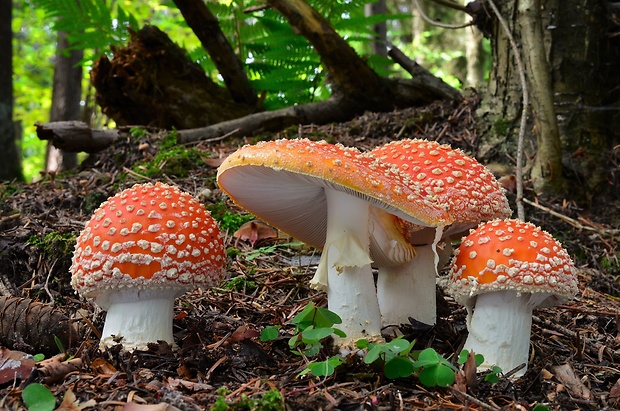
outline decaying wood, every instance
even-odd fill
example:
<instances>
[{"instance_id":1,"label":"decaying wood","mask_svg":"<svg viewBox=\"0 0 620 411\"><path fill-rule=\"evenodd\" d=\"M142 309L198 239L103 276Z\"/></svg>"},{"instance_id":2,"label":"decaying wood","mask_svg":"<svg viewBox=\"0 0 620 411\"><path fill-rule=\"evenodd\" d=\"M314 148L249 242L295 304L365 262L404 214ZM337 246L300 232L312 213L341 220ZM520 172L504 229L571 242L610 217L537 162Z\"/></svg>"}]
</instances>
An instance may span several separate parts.
<instances>
[{"instance_id":1,"label":"decaying wood","mask_svg":"<svg viewBox=\"0 0 620 411\"><path fill-rule=\"evenodd\" d=\"M14 348L35 353L51 354L59 351L55 338L67 349L75 345L80 339L79 328L66 315L48 305L34 301L30 299L7 296L1 296L0 301L0 344L9 348Z\"/></svg>"},{"instance_id":2,"label":"decaying wood","mask_svg":"<svg viewBox=\"0 0 620 411\"><path fill-rule=\"evenodd\" d=\"M107 147L119 138L120 134L118 130L112 129L95 130L90 128L86 123L79 121L61 121L42 124L38 122L36 125L37 135L40 140L48 140L57 148L70 152L78 152L82 151L92 153L99 151Z\"/></svg>"},{"instance_id":3,"label":"decaying wood","mask_svg":"<svg viewBox=\"0 0 620 411\"><path fill-rule=\"evenodd\" d=\"M114 57L111 61L104 55L96 61L91 72L91 80L97 91L96 100L105 114L114 119L118 125L145 125L169 129L174 128L180 129L200 127L243 116L258 110L255 106L235 102L229 91L212 81L198 64L190 60L185 51L171 41L167 35L155 27L148 25L132 35L128 46L113 49Z\"/></svg>"},{"instance_id":4,"label":"decaying wood","mask_svg":"<svg viewBox=\"0 0 620 411\"><path fill-rule=\"evenodd\" d=\"M67 374L80 370L83 366L83 362L81 358L73 358L69 359L68 354L62 353L37 363L37 370L41 377L43 383L50 384L63 380Z\"/></svg>"}]
</instances>

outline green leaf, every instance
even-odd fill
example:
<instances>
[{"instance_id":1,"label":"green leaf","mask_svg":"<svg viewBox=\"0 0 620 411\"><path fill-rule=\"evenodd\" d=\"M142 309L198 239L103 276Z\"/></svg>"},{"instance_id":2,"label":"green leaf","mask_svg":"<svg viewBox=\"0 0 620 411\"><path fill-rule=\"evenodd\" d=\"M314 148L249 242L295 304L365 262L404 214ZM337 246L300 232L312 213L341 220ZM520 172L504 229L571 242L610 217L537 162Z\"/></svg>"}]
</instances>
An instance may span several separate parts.
<instances>
[{"instance_id":1,"label":"green leaf","mask_svg":"<svg viewBox=\"0 0 620 411\"><path fill-rule=\"evenodd\" d=\"M311 326L305 329L302 333L302 338L305 343L316 342L314 341L319 341L333 334L335 329L331 328L315 328Z\"/></svg>"},{"instance_id":2,"label":"green leaf","mask_svg":"<svg viewBox=\"0 0 620 411\"><path fill-rule=\"evenodd\" d=\"M410 347L410 343L408 341L401 338L397 338L388 343L386 343L386 348L395 353L400 353L406 350Z\"/></svg>"},{"instance_id":3,"label":"green leaf","mask_svg":"<svg viewBox=\"0 0 620 411\"><path fill-rule=\"evenodd\" d=\"M361 339L356 341L356 347L360 349L364 349L369 347L370 344L368 340L364 339Z\"/></svg>"},{"instance_id":4,"label":"green leaf","mask_svg":"<svg viewBox=\"0 0 620 411\"><path fill-rule=\"evenodd\" d=\"M337 324L341 324L342 323L342 319L335 313L325 308L320 307L318 308L317 309L317 317L321 316L327 321L331 323L331 325Z\"/></svg>"},{"instance_id":5,"label":"green leaf","mask_svg":"<svg viewBox=\"0 0 620 411\"><path fill-rule=\"evenodd\" d=\"M457 363L462 365L466 363L469 353L469 351L464 349L459 354L458 358Z\"/></svg>"},{"instance_id":6,"label":"green leaf","mask_svg":"<svg viewBox=\"0 0 620 411\"><path fill-rule=\"evenodd\" d=\"M264 342L271 341L272 341L278 338L280 326L268 326L263 329L260 334L260 341Z\"/></svg>"},{"instance_id":7,"label":"green leaf","mask_svg":"<svg viewBox=\"0 0 620 411\"><path fill-rule=\"evenodd\" d=\"M333 328L333 333L337 335L339 337L344 338L346 337L346 333L343 331L337 328Z\"/></svg>"},{"instance_id":8,"label":"green leaf","mask_svg":"<svg viewBox=\"0 0 620 411\"><path fill-rule=\"evenodd\" d=\"M371 364L373 363L380 358L381 354L385 352L384 351L383 346L379 345L374 345L368 352L364 358L364 362L367 364Z\"/></svg>"},{"instance_id":9,"label":"green leaf","mask_svg":"<svg viewBox=\"0 0 620 411\"><path fill-rule=\"evenodd\" d=\"M405 357L395 357L385 363L384 369L384 373L387 378L393 379L402 377L404 378L408 377L412 375L414 371L413 363L409 358Z\"/></svg>"},{"instance_id":10,"label":"green leaf","mask_svg":"<svg viewBox=\"0 0 620 411\"><path fill-rule=\"evenodd\" d=\"M45 359L45 355L41 353L33 355L33 360L34 358L35 362L39 362L44 360Z\"/></svg>"},{"instance_id":11,"label":"green leaf","mask_svg":"<svg viewBox=\"0 0 620 411\"><path fill-rule=\"evenodd\" d=\"M32 383L25 388L22 393L22 399L29 411L53 411L56 405L56 401L54 396L48 388L41 384L37 383Z\"/></svg>"},{"instance_id":12,"label":"green leaf","mask_svg":"<svg viewBox=\"0 0 620 411\"><path fill-rule=\"evenodd\" d=\"M426 367L421 371L418 377L422 384L428 387L434 387L436 386L445 387L449 386L453 384L455 380L455 376L454 371L447 367L442 365L435 365Z\"/></svg>"},{"instance_id":13,"label":"green leaf","mask_svg":"<svg viewBox=\"0 0 620 411\"><path fill-rule=\"evenodd\" d=\"M298 375L303 375L308 372L312 373L315 376L320 377L327 376L331 376L335 372L335 368L342 364L345 360L339 356L333 356L325 361L317 362L309 364L305 370Z\"/></svg>"}]
</instances>

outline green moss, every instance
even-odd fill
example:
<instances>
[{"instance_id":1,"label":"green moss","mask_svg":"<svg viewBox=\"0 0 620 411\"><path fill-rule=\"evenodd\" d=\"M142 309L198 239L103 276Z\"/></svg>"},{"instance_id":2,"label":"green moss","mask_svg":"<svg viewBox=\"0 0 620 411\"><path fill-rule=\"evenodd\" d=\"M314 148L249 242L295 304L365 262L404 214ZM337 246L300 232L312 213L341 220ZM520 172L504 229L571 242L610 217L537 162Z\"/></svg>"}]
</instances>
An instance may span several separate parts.
<instances>
[{"instance_id":1,"label":"green moss","mask_svg":"<svg viewBox=\"0 0 620 411\"><path fill-rule=\"evenodd\" d=\"M618 275L620 272L620 251L614 255L607 255L603 257L600 264L603 271L610 274L614 275Z\"/></svg>"},{"instance_id":2,"label":"green moss","mask_svg":"<svg viewBox=\"0 0 620 411\"><path fill-rule=\"evenodd\" d=\"M41 247L48 256L53 259L66 257L72 255L76 242L76 236L72 233L67 233L63 234L56 232L47 233L42 239L38 236L33 236L29 238L28 243L30 245Z\"/></svg>"},{"instance_id":3,"label":"green moss","mask_svg":"<svg viewBox=\"0 0 620 411\"><path fill-rule=\"evenodd\" d=\"M239 227L249 221L255 219L254 215L248 214L243 215L236 213L230 212L225 202L219 202L213 204L207 205L206 209L211 212L212 217L219 222L222 231L228 231L232 233L239 229Z\"/></svg>"},{"instance_id":4,"label":"green moss","mask_svg":"<svg viewBox=\"0 0 620 411\"><path fill-rule=\"evenodd\" d=\"M502 119L498 119L493 125L493 129L495 134L498 136L505 136L507 135L510 128L511 123L509 121Z\"/></svg>"},{"instance_id":5,"label":"green moss","mask_svg":"<svg viewBox=\"0 0 620 411\"><path fill-rule=\"evenodd\" d=\"M251 398L244 394L243 393L236 402L226 399L226 395L231 392L223 387L218 390L218 398L210 408L210 411L279 411L284 409L284 400L278 389L273 389L265 393L259 398Z\"/></svg>"},{"instance_id":6,"label":"green moss","mask_svg":"<svg viewBox=\"0 0 620 411\"><path fill-rule=\"evenodd\" d=\"M168 146L165 139L157 155L150 161L141 162L134 166L133 170L137 173L144 175L150 178L156 178L164 175L180 177L183 178L189 176L189 170L206 165L202 159L203 153L193 148L189 148L179 145L175 145L169 148L165 146Z\"/></svg>"},{"instance_id":7,"label":"green moss","mask_svg":"<svg viewBox=\"0 0 620 411\"><path fill-rule=\"evenodd\" d=\"M224 289L240 292L250 293L257 288L257 283L253 281L248 280L245 276L238 276L240 277L235 277L231 279L223 285Z\"/></svg>"},{"instance_id":8,"label":"green moss","mask_svg":"<svg viewBox=\"0 0 620 411\"><path fill-rule=\"evenodd\" d=\"M87 215L92 214L101 204L103 202L107 199L107 195L98 191L92 190L94 191L89 191L86 195L84 199L83 208Z\"/></svg>"}]
</instances>

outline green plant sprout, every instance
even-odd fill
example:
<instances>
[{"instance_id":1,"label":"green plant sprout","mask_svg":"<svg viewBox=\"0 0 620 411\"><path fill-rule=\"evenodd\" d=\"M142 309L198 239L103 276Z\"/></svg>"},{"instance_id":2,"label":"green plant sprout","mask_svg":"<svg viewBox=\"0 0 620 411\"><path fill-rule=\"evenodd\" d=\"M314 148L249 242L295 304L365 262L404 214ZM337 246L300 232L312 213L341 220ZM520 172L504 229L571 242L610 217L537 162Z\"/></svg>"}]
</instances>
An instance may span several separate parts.
<instances>
[{"instance_id":1,"label":"green plant sprout","mask_svg":"<svg viewBox=\"0 0 620 411\"><path fill-rule=\"evenodd\" d=\"M55 409L56 403L56 399L50 390L42 384L36 383L32 383L27 386L24 389L21 396L24 403L29 411L51 411Z\"/></svg>"},{"instance_id":2,"label":"green plant sprout","mask_svg":"<svg viewBox=\"0 0 620 411\"><path fill-rule=\"evenodd\" d=\"M274 326L268 326L263 329L260 334L259 338L261 342L265 342L272 341L276 340L279 336L279 329L282 327L278 325Z\"/></svg>"},{"instance_id":3,"label":"green plant sprout","mask_svg":"<svg viewBox=\"0 0 620 411\"><path fill-rule=\"evenodd\" d=\"M224 387L220 387L217 391L218 397L214 404L208 409L211 411L222 411L245 410L270 411L278 411L284 409L284 400L278 389L273 389L262 395L262 397L256 399L250 398L246 395L242 394L240 399L235 403L225 398L231 391Z\"/></svg>"},{"instance_id":4,"label":"green plant sprout","mask_svg":"<svg viewBox=\"0 0 620 411\"><path fill-rule=\"evenodd\" d=\"M416 341L409 342L401 337L398 337L387 343L371 343L366 340L358 340L357 347L361 349L369 349L364 358L365 364L372 364L380 360L383 365L383 370L386 377L392 379L401 377L405 378L411 376L414 371L413 363L408 357Z\"/></svg>"},{"instance_id":5,"label":"green plant sprout","mask_svg":"<svg viewBox=\"0 0 620 411\"><path fill-rule=\"evenodd\" d=\"M295 325L294 335L289 340L288 344L294 354L308 357L312 357L317 355L323 347L322 340L334 334L340 337L346 337L345 333L339 329L332 326L342 323L341 317L325 308L315 306L312 302L309 302L304 309L295 316L290 322Z\"/></svg>"},{"instance_id":6,"label":"green plant sprout","mask_svg":"<svg viewBox=\"0 0 620 411\"><path fill-rule=\"evenodd\" d=\"M422 384L428 387L436 387L434 386L446 387L452 385L455 380L455 372L458 371L456 367L452 365L449 361L439 354L432 348L427 348L418 353L416 361L413 364L414 370L419 371L418 378Z\"/></svg>"}]
</instances>

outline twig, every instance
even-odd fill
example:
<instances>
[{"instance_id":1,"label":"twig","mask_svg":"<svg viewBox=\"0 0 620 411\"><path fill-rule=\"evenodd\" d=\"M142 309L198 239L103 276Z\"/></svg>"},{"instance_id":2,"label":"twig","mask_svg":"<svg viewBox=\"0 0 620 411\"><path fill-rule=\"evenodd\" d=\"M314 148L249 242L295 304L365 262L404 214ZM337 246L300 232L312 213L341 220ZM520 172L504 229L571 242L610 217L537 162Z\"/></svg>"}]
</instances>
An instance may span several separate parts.
<instances>
[{"instance_id":1,"label":"twig","mask_svg":"<svg viewBox=\"0 0 620 411\"><path fill-rule=\"evenodd\" d=\"M580 230L590 231L595 233L603 237L613 238L620 235L620 229L603 229L585 225L582 224L578 221L572 218L557 212L547 207L541 205L526 198L521 199L529 205L533 206L550 214L566 222L576 228Z\"/></svg>"},{"instance_id":2,"label":"twig","mask_svg":"<svg viewBox=\"0 0 620 411\"><path fill-rule=\"evenodd\" d=\"M468 27L474 24L473 21L464 24L456 25L447 24L432 20L428 15L426 15L418 1L420 0L414 0L414 3L423 20L430 24L441 28L450 29L459 29L463 28ZM442 4L448 6L444 3L439 3Z\"/></svg>"},{"instance_id":3,"label":"twig","mask_svg":"<svg viewBox=\"0 0 620 411\"><path fill-rule=\"evenodd\" d=\"M485 410L492 411L500 411L500 408L494 406L481 401L465 392L462 392L454 388L450 387L450 389L455 397L464 403L463 398ZM459 397L464 397L460 399Z\"/></svg>"},{"instance_id":4,"label":"twig","mask_svg":"<svg viewBox=\"0 0 620 411\"><path fill-rule=\"evenodd\" d=\"M502 17L493 0L488 0L488 2L505 32L511 46L515 59L523 92L523 97L522 101L523 107L519 130L518 143L516 166L516 193L517 215L520 220L525 221L525 216L523 202L523 168L522 164L523 160L524 139L526 123L529 106L529 95L524 68L516 42L505 19Z\"/></svg>"}]
</instances>

